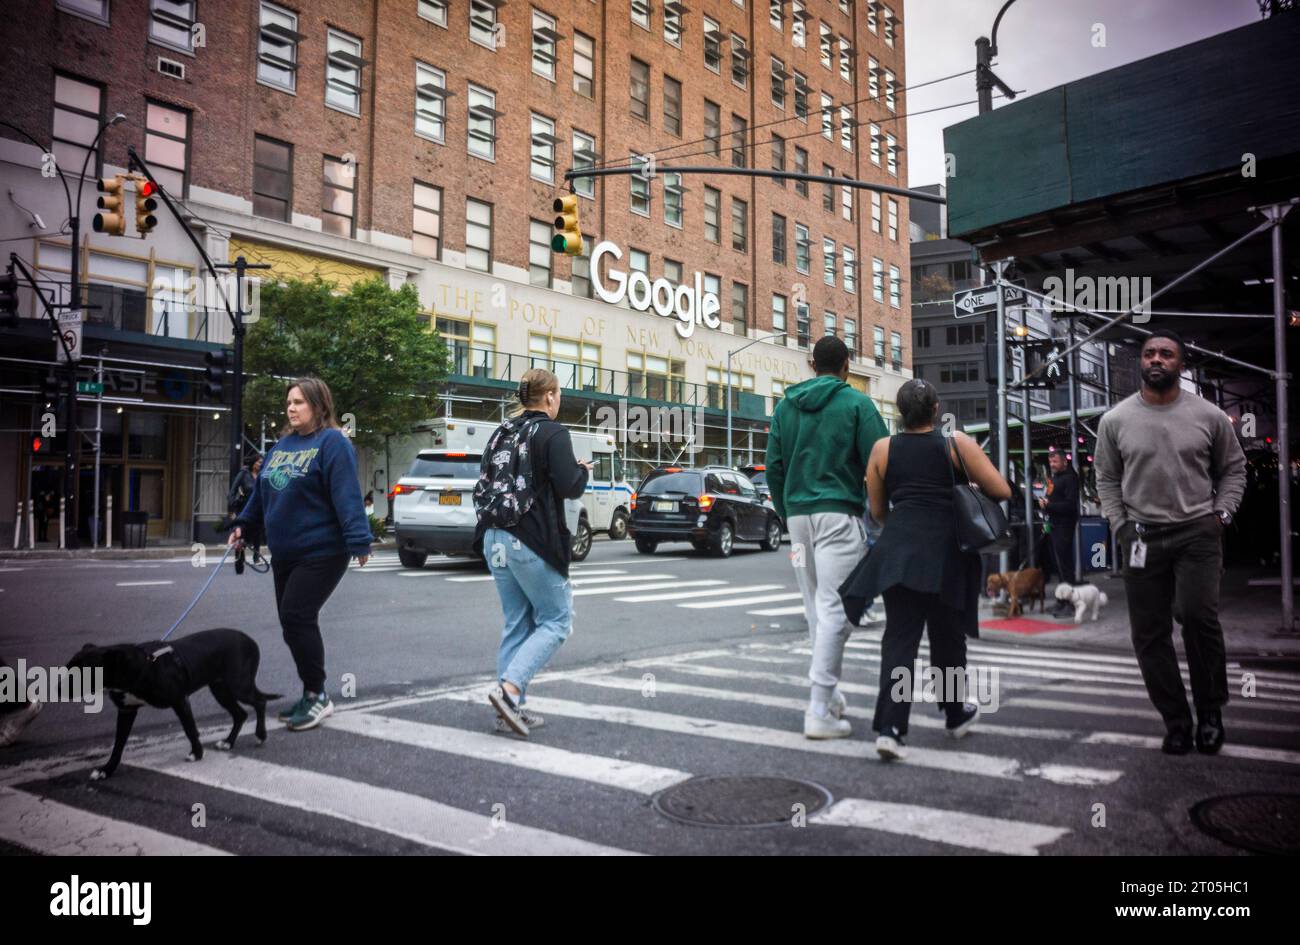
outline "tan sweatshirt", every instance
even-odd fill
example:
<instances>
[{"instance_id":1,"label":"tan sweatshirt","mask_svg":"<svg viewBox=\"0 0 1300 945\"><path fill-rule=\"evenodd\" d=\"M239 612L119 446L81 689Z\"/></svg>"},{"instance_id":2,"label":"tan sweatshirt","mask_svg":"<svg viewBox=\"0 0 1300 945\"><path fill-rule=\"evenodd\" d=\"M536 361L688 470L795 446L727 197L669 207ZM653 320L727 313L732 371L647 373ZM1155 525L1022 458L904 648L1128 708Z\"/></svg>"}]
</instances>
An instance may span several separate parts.
<instances>
[{"instance_id":1,"label":"tan sweatshirt","mask_svg":"<svg viewBox=\"0 0 1300 945\"><path fill-rule=\"evenodd\" d=\"M1129 520L1155 524L1181 523L1218 511L1236 512L1245 489L1245 457L1232 425L1221 408L1184 389L1175 401L1167 405L1152 405L1138 391L1101 416L1095 460L1098 492L1105 515L1115 530Z\"/></svg>"}]
</instances>

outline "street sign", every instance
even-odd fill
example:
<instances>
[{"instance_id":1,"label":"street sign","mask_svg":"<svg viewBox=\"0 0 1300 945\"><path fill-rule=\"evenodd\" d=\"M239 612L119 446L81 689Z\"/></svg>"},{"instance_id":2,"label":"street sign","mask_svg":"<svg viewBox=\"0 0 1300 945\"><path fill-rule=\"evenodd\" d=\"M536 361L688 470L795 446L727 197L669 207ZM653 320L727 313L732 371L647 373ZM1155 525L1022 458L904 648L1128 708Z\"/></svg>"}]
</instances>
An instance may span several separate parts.
<instances>
[{"instance_id":1,"label":"street sign","mask_svg":"<svg viewBox=\"0 0 1300 945\"><path fill-rule=\"evenodd\" d=\"M61 312L58 317L59 329L63 342L56 342L56 357L59 362L66 363L68 359L64 344L71 350L72 361L80 361L82 352L82 314L80 310Z\"/></svg>"},{"instance_id":2,"label":"street sign","mask_svg":"<svg viewBox=\"0 0 1300 945\"><path fill-rule=\"evenodd\" d=\"M982 315L996 311L997 303L997 286L989 285L960 291L953 295L954 317L961 318ZM1004 301L1006 305L1023 305L1027 301L1024 292L1018 287L1006 285L1002 287Z\"/></svg>"},{"instance_id":3,"label":"street sign","mask_svg":"<svg viewBox=\"0 0 1300 945\"><path fill-rule=\"evenodd\" d=\"M102 383L89 381L79 381L77 384L77 392L84 394L102 395L104 388Z\"/></svg>"}]
</instances>

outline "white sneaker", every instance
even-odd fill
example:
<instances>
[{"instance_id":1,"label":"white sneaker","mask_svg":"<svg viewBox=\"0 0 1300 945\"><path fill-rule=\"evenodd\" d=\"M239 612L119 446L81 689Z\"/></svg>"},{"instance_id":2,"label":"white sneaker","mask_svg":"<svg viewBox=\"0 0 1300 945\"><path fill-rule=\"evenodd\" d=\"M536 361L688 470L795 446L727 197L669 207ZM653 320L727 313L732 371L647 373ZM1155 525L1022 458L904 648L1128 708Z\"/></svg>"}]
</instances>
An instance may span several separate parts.
<instances>
[{"instance_id":1,"label":"white sneaker","mask_svg":"<svg viewBox=\"0 0 1300 945\"><path fill-rule=\"evenodd\" d=\"M828 711L837 719L842 718L847 713L848 705L846 698L841 691L837 688L834 692L831 700L828 706Z\"/></svg>"},{"instance_id":2,"label":"white sneaker","mask_svg":"<svg viewBox=\"0 0 1300 945\"><path fill-rule=\"evenodd\" d=\"M849 737L852 732L851 726L848 720L836 717L829 712L824 716L819 716L810 709L805 712L804 719L804 734L807 739L829 739Z\"/></svg>"},{"instance_id":3,"label":"white sneaker","mask_svg":"<svg viewBox=\"0 0 1300 945\"><path fill-rule=\"evenodd\" d=\"M886 762L905 759L907 752L903 736L896 734L880 734L876 740L876 750L881 759Z\"/></svg>"},{"instance_id":4,"label":"white sneaker","mask_svg":"<svg viewBox=\"0 0 1300 945\"><path fill-rule=\"evenodd\" d=\"M16 742L23 729L39 714L43 707L43 703L39 700L31 700L24 708L0 718L0 747L6 747Z\"/></svg>"},{"instance_id":5,"label":"white sneaker","mask_svg":"<svg viewBox=\"0 0 1300 945\"><path fill-rule=\"evenodd\" d=\"M521 718L530 731L540 728L545 724L544 717L532 712L521 706L519 710ZM495 719L495 731L503 733L514 733L514 730L504 718L499 717Z\"/></svg>"}]
</instances>

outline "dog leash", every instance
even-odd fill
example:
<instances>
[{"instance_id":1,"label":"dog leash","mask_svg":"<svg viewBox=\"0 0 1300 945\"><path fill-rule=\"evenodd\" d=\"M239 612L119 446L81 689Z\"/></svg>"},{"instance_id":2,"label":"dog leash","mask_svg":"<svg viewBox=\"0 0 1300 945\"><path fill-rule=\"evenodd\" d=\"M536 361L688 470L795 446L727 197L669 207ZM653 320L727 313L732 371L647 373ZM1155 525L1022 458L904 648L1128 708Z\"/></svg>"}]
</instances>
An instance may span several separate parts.
<instances>
[{"instance_id":1,"label":"dog leash","mask_svg":"<svg viewBox=\"0 0 1300 945\"><path fill-rule=\"evenodd\" d=\"M208 588L235 546L234 544L228 545L224 554L201 589L189 605L166 633L161 636L160 641L165 641L187 616L191 612Z\"/></svg>"}]
</instances>

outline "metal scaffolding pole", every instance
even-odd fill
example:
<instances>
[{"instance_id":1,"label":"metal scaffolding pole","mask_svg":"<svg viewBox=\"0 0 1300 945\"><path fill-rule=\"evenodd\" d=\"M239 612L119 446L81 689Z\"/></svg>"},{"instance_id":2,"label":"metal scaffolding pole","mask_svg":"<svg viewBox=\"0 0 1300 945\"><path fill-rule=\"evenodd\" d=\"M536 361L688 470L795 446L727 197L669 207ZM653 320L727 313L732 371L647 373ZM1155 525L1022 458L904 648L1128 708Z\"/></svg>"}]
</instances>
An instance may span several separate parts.
<instances>
[{"instance_id":1,"label":"metal scaffolding pole","mask_svg":"<svg viewBox=\"0 0 1300 945\"><path fill-rule=\"evenodd\" d=\"M1285 306L1285 293L1282 222L1294 204L1277 204L1264 209L1265 216L1273 223L1271 238L1274 315L1276 414L1277 425L1279 510L1282 623L1282 632L1295 633L1292 545L1292 525L1290 507L1290 465L1286 334L1288 315Z\"/></svg>"},{"instance_id":2,"label":"metal scaffolding pole","mask_svg":"<svg viewBox=\"0 0 1300 945\"><path fill-rule=\"evenodd\" d=\"M1009 260L1000 260L993 263L995 276L994 283L998 288L996 294L997 394L998 421L998 472L1006 480L1008 472L1008 427L1007 404L1006 351L1007 346L1005 301L1001 286ZM1009 556L1007 550L999 553L999 573L1006 573L1009 569ZM1004 514L1009 512L1009 502L1002 502Z\"/></svg>"}]
</instances>

